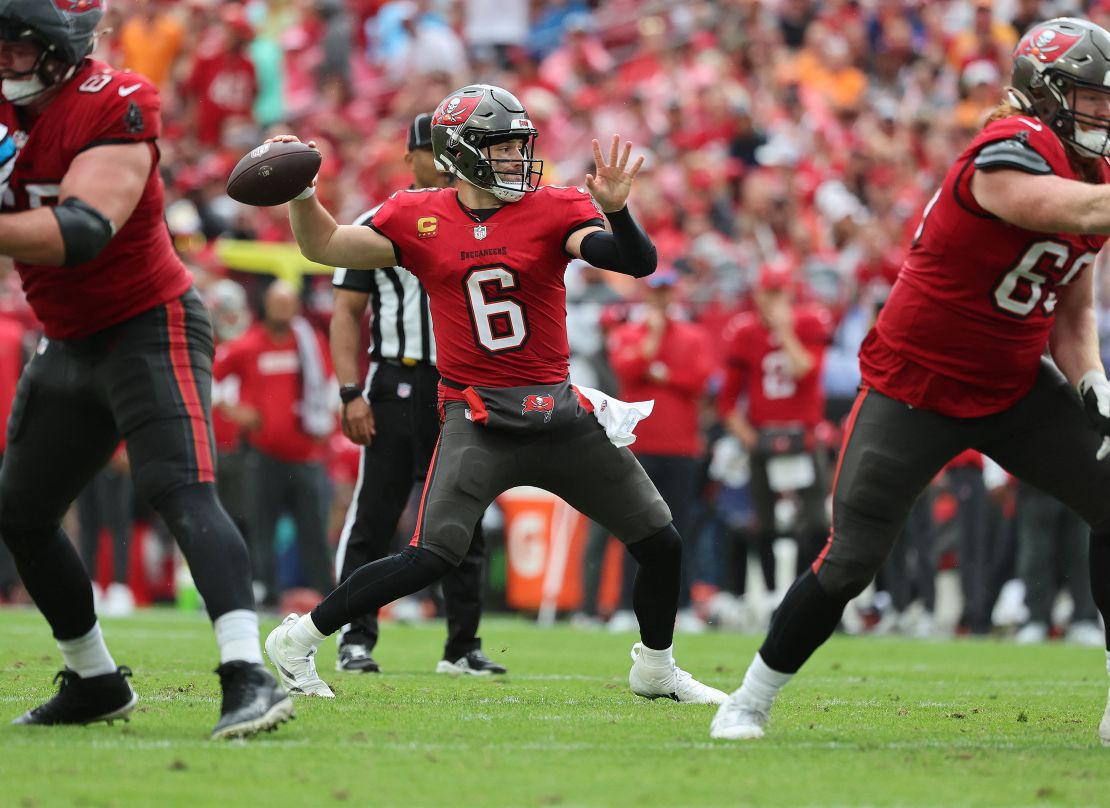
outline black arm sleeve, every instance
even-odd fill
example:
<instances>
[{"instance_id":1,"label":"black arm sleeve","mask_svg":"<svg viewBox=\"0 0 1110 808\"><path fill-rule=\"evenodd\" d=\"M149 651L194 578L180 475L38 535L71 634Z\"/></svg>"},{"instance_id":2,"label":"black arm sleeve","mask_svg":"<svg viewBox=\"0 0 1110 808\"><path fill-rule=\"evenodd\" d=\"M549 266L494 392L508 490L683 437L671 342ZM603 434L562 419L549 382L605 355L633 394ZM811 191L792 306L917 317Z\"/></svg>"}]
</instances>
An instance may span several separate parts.
<instances>
[{"instance_id":1,"label":"black arm sleeve","mask_svg":"<svg viewBox=\"0 0 1110 808\"><path fill-rule=\"evenodd\" d=\"M582 258L594 266L641 278L653 274L657 265L657 251L650 239L626 208L606 214L613 232L594 231L585 236L580 247Z\"/></svg>"}]
</instances>

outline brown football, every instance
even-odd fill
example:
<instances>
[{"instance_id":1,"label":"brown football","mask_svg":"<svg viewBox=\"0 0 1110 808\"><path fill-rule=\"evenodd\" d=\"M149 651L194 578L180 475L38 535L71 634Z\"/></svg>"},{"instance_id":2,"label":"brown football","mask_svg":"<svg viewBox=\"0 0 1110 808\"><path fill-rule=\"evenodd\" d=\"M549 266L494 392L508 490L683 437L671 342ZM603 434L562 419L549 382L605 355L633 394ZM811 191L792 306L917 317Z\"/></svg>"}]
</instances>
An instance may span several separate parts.
<instances>
[{"instance_id":1,"label":"brown football","mask_svg":"<svg viewBox=\"0 0 1110 808\"><path fill-rule=\"evenodd\" d=\"M312 181L319 169L321 162L321 153L301 142L273 142L260 145L241 158L229 176L226 189L231 198L251 206L273 206L288 202L302 192Z\"/></svg>"}]
</instances>

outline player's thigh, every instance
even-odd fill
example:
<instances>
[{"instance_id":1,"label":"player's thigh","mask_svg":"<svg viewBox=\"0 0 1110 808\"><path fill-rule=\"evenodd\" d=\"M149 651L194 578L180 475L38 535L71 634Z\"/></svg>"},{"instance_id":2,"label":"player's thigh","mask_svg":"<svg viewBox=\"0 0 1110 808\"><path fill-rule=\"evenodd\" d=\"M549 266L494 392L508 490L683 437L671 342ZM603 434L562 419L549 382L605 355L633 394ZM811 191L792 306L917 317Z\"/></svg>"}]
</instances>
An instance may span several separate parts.
<instances>
[{"instance_id":1,"label":"player's thigh","mask_svg":"<svg viewBox=\"0 0 1110 808\"><path fill-rule=\"evenodd\" d=\"M973 442L975 433L971 423L910 407L870 389L860 393L850 415L844 445L835 475L832 512L832 537L814 566L823 584L836 591L866 584L888 554L918 496L946 463Z\"/></svg>"},{"instance_id":2,"label":"player's thigh","mask_svg":"<svg viewBox=\"0 0 1110 808\"><path fill-rule=\"evenodd\" d=\"M536 451L529 451L537 441L502 431L491 430L467 420L464 415L465 406L460 402L447 404L445 421L434 453L420 501L417 521L412 544L430 549L455 564L460 563L468 551L475 525L494 498L509 487L531 483L522 470L520 458L534 456Z\"/></svg>"},{"instance_id":3,"label":"player's thigh","mask_svg":"<svg viewBox=\"0 0 1110 808\"><path fill-rule=\"evenodd\" d=\"M110 457L119 440L112 414L106 403L98 398L88 369L54 342L30 361L20 378L7 427L7 446L0 471L0 517L5 525L39 527L58 524L71 503Z\"/></svg>"},{"instance_id":4,"label":"player's thigh","mask_svg":"<svg viewBox=\"0 0 1110 808\"><path fill-rule=\"evenodd\" d=\"M149 502L176 488L190 484L215 482L214 444L210 424L213 343L209 319L199 296L193 291L143 314L128 323L121 342L100 372L120 431L126 440L136 491Z\"/></svg>"},{"instance_id":5,"label":"player's thigh","mask_svg":"<svg viewBox=\"0 0 1110 808\"><path fill-rule=\"evenodd\" d=\"M550 453L538 475L539 486L555 494L592 520L602 525L626 545L648 537L672 523L671 511L648 475L628 447L619 448L613 445L595 419L590 416L563 430L552 438Z\"/></svg>"},{"instance_id":6,"label":"player's thigh","mask_svg":"<svg viewBox=\"0 0 1110 808\"><path fill-rule=\"evenodd\" d=\"M1095 529L1110 530L1110 461L1096 459L1101 437L1091 428L1077 396L1064 377L1053 367L1043 363L1037 382L1029 393L1009 410L994 419L996 426L982 450L1010 473L1067 504Z\"/></svg>"}]
</instances>

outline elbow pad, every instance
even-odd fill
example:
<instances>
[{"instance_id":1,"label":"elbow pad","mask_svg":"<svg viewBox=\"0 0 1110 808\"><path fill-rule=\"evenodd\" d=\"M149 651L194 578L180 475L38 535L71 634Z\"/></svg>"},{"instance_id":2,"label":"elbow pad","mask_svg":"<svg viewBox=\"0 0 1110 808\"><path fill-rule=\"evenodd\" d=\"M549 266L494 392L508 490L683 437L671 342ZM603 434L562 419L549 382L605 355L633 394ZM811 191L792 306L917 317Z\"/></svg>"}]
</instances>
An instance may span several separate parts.
<instances>
[{"instance_id":1,"label":"elbow pad","mask_svg":"<svg viewBox=\"0 0 1110 808\"><path fill-rule=\"evenodd\" d=\"M651 275L657 267L657 251L650 239L625 207L616 212L607 214L613 232L594 231L583 239L580 250L583 259L595 266L639 278Z\"/></svg>"},{"instance_id":2,"label":"elbow pad","mask_svg":"<svg viewBox=\"0 0 1110 808\"><path fill-rule=\"evenodd\" d=\"M92 206L76 197L69 197L51 209L59 225L64 247L64 266L73 266L90 261L97 257L107 245L116 232L115 225L106 217Z\"/></svg>"}]
</instances>

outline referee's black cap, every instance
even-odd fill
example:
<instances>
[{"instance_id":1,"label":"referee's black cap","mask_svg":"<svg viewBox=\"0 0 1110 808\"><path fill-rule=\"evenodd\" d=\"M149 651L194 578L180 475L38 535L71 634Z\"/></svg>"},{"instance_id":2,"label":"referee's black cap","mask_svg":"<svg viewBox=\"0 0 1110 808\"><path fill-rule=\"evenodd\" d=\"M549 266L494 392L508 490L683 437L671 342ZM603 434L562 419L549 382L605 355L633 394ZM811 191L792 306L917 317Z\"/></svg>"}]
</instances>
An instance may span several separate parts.
<instances>
[{"instance_id":1,"label":"referee's black cap","mask_svg":"<svg viewBox=\"0 0 1110 808\"><path fill-rule=\"evenodd\" d=\"M433 115L430 113L421 113L415 116L409 127L408 134L407 148L410 151L420 148L431 148L432 144L431 129L431 123Z\"/></svg>"}]
</instances>

